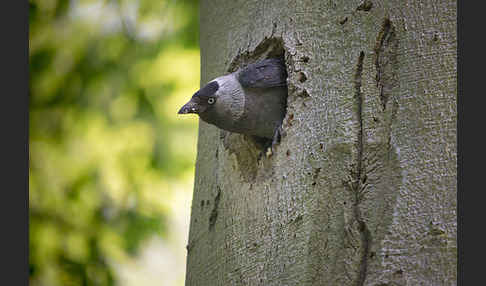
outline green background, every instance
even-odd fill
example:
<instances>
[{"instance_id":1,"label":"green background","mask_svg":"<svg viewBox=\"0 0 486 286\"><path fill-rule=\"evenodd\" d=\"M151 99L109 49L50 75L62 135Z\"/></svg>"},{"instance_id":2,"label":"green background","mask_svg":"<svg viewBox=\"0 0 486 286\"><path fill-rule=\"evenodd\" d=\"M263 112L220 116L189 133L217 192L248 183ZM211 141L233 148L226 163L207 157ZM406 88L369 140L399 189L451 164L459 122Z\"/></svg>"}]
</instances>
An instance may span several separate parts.
<instances>
[{"instance_id":1,"label":"green background","mask_svg":"<svg viewBox=\"0 0 486 286\"><path fill-rule=\"evenodd\" d=\"M29 161L29 255L30 285L184 285L185 259L197 140L197 118L193 116L177 116L177 110L199 87L200 73L198 27L198 1L175 1L141 0L121 1L29 0L29 7Z\"/></svg>"}]
</instances>

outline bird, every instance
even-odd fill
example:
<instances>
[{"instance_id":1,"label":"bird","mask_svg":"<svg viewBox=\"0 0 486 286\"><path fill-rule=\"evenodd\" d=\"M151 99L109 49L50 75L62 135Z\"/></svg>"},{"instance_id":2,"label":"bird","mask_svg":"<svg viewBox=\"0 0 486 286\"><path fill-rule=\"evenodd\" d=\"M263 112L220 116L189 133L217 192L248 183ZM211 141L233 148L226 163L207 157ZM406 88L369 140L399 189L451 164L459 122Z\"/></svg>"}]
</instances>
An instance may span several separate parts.
<instances>
[{"instance_id":1,"label":"bird","mask_svg":"<svg viewBox=\"0 0 486 286\"><path fill-rule=\"evenodd\" d=\"M177 114L197 114L200 119L221 129L232 132L252 136L266 151L270 146L272 155L275 146L280 142L282 131L282 123L286 114L288 89L287 84L287 73L284 58L268 58L255 62L228 74L216 78L210 81L193 95L189 101L180 108Z\"/></svg>"}]
</instances>

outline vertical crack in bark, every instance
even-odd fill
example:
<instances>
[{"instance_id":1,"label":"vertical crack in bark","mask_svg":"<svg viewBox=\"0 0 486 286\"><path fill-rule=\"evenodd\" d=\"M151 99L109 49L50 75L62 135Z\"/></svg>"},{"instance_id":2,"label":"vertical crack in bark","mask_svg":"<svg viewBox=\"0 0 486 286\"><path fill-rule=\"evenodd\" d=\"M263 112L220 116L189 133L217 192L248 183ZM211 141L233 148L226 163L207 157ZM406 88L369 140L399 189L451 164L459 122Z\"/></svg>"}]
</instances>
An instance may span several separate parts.
<instances>
[{"instance_id":1,"label":"vertical crack in bark","mask_svg":"<svg viewBox=\"0 0 486 286\"><path fill-rule=\"evenodd\" d=\"M211 231L214 227L215 224L218 216L218 209L220 200L221 190L219 186L218 186L217 190L217 194L214 200L214 205L209 218L209 230Z\"/></svg>"},{"instance_id":2,"label":"vertical crack in bark","mask_svg":"<svg viewBox=\"0 0 486 286\"><path fill-rule=\"evenodd\" d=\"M383 22L381 30L378 35L376 41L374 50L375 54L375 61L376 75L375 80L380 92L380 99L384 110L385 110L389 95L389 90L393 82L392 66L396 61L396 50L398 42L395 35L395 29L391 22L388 18L385 18Z\"/></svg>"},{"instance_id":3,"label":"vertical crack in bark","mask_svg":"<svg viewBox=\"0 0 486 286\"><path fill-rule=\"evenodd\" d=\"M364 285L367 272L367 262L371 239L371 234L362 216L359 206L362 199L363 180L367 179L363 169L363 153L364 149L363 136L363 120L362 116L363 108L363 96L361 91L362 79L362 75L364 56L365 56L363 51L361 51L358 60L357 68L355 76L355 92L357 108L357 117L359 125L356 144L357 154L356 170L353 175L354 179L350 186L355 196L355 200L353 208L355 218L358 223L358 229L360 233L361 245L361 256L358 276L356 283L357 286Z\"/></svg>"},{"instance_id":4,"label":"vertical crack in bark","mask_svg":"<svg viewBox=\"0 0 486 286\"><path fill-rule=\"evenodd\" d=\"M358 154L357 155L357 160L356 183L359 184L361 177L362 162L363 152L363 122L362 115L363 99L361 91L362 79L362 73L364 57L364 53L365 52L361 51L358 59L357 70L355 76L355 93L357 108L357 115L359 126L357 137L357 141L356 145ZM357 190L358 184L352 190Z\"/></svg>"}]
</instances>

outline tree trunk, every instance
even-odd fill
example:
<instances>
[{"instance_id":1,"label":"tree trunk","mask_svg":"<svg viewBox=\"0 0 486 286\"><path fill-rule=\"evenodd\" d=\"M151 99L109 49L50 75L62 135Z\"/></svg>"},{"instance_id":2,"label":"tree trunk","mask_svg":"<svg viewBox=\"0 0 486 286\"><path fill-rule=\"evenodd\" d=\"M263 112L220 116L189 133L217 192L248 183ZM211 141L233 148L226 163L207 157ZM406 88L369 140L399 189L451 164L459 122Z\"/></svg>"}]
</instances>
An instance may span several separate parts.
<instances>
[{"instance_id":1,"label":"tree trunk","mask_svg":"<svg viewBox=\"0 0 486 286\"><path fill-rule=\"evenodd\" d=\"M302 1L256 0L244 1L202 0L200 10L202 83L261 58L284 55L288 69L289 92L287 113L283 124L284 136L272 156L257 160L259 150L251 139L245 136L224 131L200 121L195 183L188 246L186 285L456 285L456 235L456 1Z\"/></svg>"}]
</instances>

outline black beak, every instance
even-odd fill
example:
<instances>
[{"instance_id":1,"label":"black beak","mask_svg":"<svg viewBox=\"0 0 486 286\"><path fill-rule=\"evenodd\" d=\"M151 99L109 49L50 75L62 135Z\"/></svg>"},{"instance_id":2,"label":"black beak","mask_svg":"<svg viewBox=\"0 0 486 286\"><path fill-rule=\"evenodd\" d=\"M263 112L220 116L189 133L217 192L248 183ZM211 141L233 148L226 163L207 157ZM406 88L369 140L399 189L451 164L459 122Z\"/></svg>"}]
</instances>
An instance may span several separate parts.
<instances>
[{"instance_id":1,"label":"black beak","mask_svg":"<svg viewBox=\"0 0 486 286\"><path fill-rule=\"evenodd\" d=\"M197 104L192 101L190 101L183 106L181 108L178 112L178 114L185 114L194 113L198 113L198 111Z\"/></svg>"}]
</instances>

